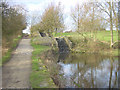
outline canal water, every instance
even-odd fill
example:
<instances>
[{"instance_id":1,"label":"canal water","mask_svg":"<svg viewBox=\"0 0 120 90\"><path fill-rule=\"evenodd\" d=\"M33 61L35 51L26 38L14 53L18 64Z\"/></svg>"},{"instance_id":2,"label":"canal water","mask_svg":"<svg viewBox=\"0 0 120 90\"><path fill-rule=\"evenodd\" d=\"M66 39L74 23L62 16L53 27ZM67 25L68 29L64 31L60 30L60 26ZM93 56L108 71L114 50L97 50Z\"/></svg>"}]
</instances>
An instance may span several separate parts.
<instances>
[{"instance_id":1,"label":"canal water","mask_svg":"<svg viewBox=\"0 0 120 90\"><path fill-rule=\"evenodd\" d=\"M54 81L59 87L72 88L117 88L118 86L118 73L119 69L118 62L118 57L105 56L96 54L79 54L63 53L59 54L53 51L47 51L47 52L43 54L41 58L44 59L44 64L45 62L48 68L51 73L51 76Z\"/></svg>"}]
</instances>

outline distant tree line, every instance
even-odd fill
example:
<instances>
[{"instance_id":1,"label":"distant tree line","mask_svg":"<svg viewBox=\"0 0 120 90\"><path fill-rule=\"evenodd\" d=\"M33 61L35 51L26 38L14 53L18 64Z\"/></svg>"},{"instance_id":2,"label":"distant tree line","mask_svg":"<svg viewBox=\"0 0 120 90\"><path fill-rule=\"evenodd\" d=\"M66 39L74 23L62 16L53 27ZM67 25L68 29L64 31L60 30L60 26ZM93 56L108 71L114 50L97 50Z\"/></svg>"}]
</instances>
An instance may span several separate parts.
<instances>
[{"instance_id":1,"label":"distant tree line","mask_svg":"<svg viewBox=\"0 0 120 90\"><path fill-rule=\"evenodd\" d=\"M5 2L0 2L0 7L2 7L2 44L3 48L9 48L14 41L13 40L19 36L17 35L22 35L22 30L26 28L26 18L23 12L23 8L19 6L10 6L9 3Z\"/></svg>"}]
</instances>

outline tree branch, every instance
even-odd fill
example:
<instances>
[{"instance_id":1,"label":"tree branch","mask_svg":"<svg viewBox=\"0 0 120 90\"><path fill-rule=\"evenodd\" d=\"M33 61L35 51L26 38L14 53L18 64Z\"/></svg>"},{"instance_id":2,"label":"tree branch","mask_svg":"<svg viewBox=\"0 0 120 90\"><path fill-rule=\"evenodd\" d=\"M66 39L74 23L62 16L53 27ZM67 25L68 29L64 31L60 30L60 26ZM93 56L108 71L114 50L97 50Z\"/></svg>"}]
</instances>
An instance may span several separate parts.
<instances>
[{"instance_id":1,"label":"tree branch","mask_svg":"<svg viewBox=\"0 0 120 90\"><path fill-rule=\"evenodd\" d=\"M105 7L101 4L100 3L96 4L100 8L100 10L104 11L106 14L110 16L109 12L105 9ZM98 5L99 4L99 5Z\"/></svg>"}]
</instances>

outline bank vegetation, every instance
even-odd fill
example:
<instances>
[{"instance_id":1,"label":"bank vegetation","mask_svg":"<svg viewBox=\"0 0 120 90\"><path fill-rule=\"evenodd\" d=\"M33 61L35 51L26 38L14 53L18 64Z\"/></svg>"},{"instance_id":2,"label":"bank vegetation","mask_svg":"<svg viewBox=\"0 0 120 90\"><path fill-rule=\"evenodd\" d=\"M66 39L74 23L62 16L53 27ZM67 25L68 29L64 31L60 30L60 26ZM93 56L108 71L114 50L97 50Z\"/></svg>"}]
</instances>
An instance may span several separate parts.
<instances>
[{"instance_id":1,"label":"bank vegetation","mask_svg":"<svg viewBox=\"0 0 120 90\"><path fill-rule=\"evenodd\" d=\"M10 58L12 50L16 47L19 41L22 37L22 30L26 28L27 22L26 24L26 19L25 12L24 8L18 5L14 6L12 6L7 2L0 2L0 6L2 10L2 49L3 63Z\"/></svg>"}]
</instances>

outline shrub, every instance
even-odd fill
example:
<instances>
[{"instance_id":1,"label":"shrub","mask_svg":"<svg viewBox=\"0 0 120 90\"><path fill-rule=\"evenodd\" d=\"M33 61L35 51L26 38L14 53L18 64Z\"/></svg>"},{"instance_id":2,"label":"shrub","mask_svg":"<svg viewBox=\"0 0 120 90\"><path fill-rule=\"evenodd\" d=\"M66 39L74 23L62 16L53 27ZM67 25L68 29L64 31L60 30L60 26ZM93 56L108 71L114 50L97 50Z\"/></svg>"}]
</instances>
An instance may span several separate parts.
<instances>
[{"instance_id":1,"label":"shrub","mask_svg":"<svg viewBox=\"0 0 120 90\"><path fill-rule=\"evenodd\" d=\"M94 40L93 38L88 37L82 38L84 37L80 38L82 37L71 36L73 37L68 37L68 39L72 42L73 46L73 49L80 50L84 51L82 50L87 51L91 51L96 52L101 50L110 49L110 45L108 43L102 42L98 40Z\"/></svg>"}]
</instances>

